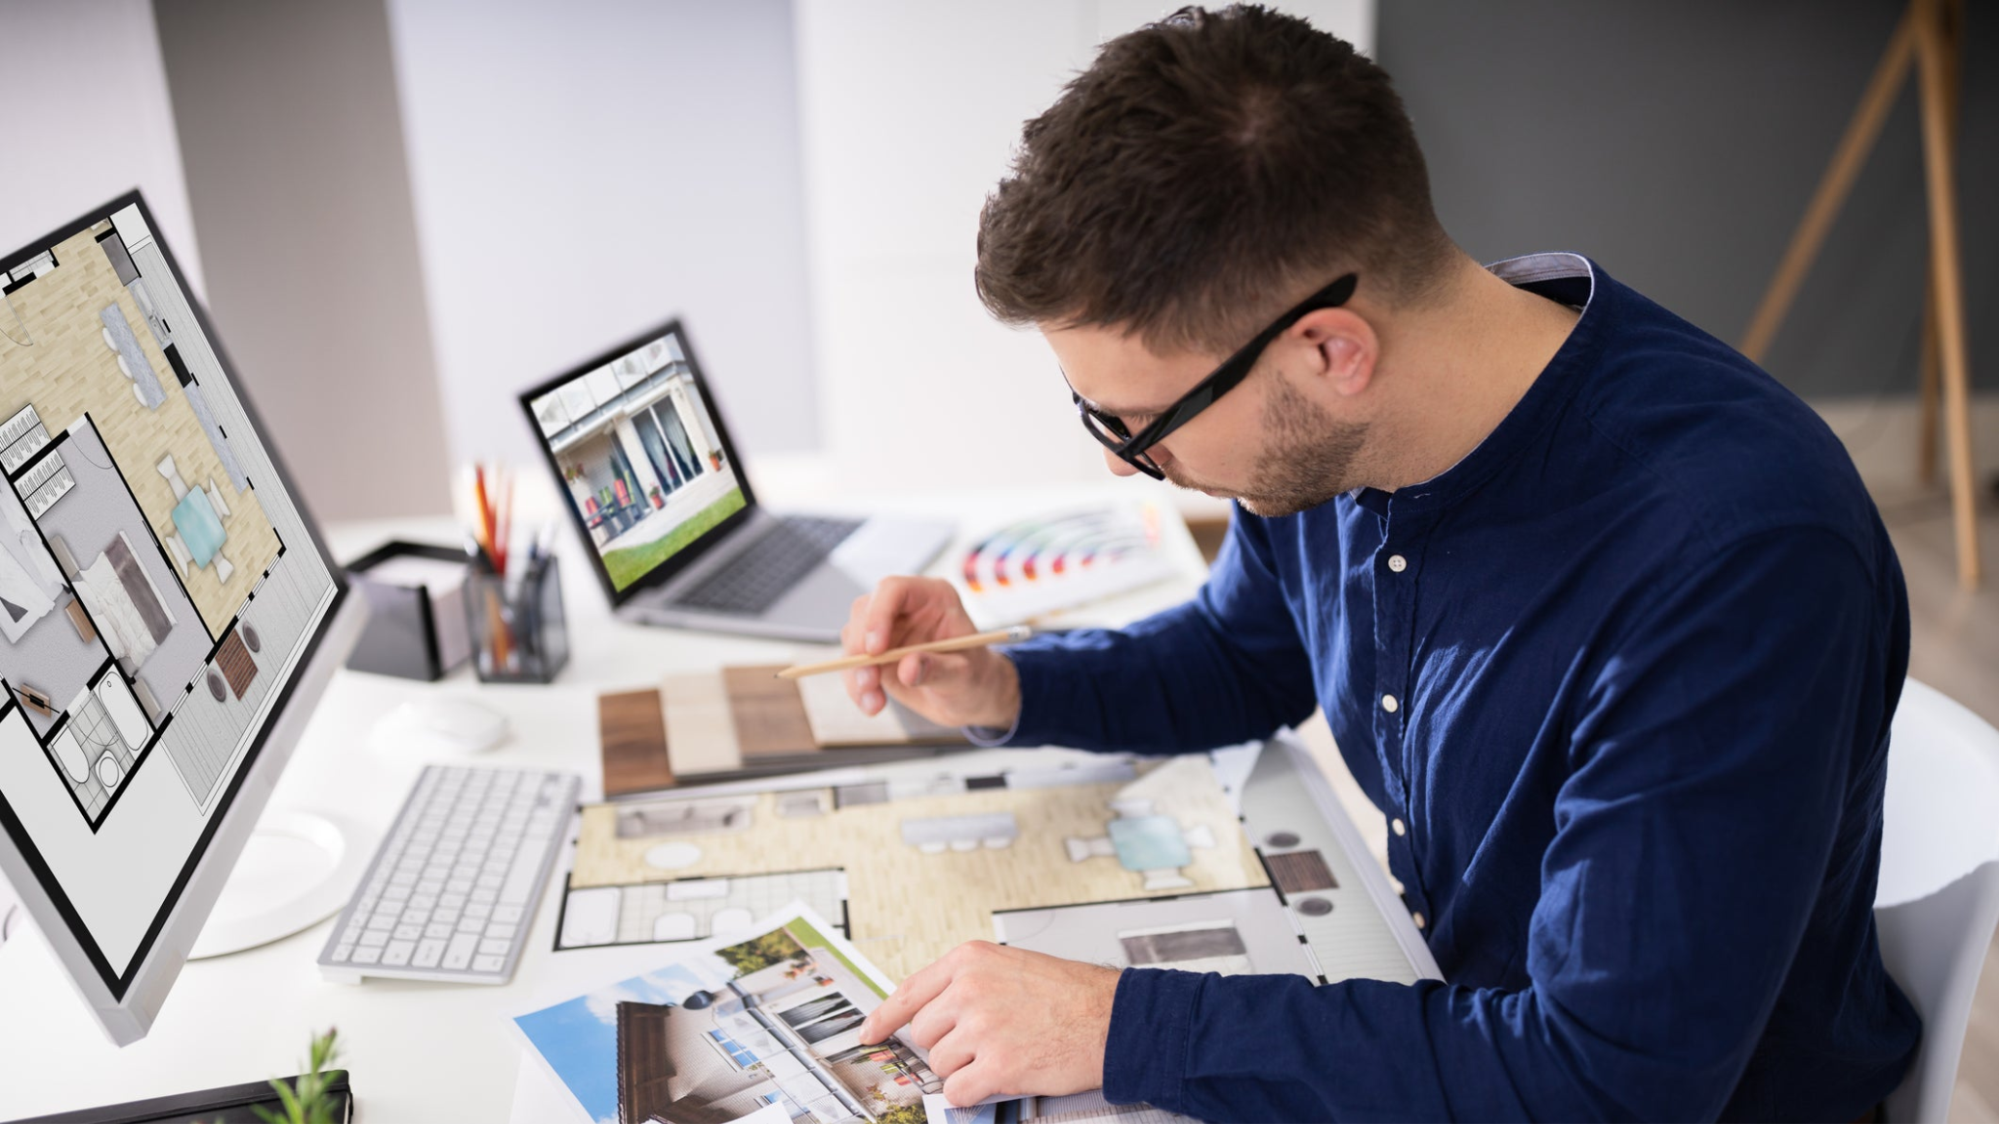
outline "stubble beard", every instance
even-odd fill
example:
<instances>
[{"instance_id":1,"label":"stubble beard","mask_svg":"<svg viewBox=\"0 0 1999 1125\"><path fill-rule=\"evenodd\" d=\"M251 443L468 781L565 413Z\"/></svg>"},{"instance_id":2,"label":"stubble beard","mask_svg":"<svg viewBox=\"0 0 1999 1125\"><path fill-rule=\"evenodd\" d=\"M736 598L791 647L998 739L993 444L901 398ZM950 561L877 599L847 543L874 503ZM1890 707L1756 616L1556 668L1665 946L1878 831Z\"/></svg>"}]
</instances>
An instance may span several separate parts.
<instances>
[{"instance_id":1,"label":"stubble beard","mask_svg":"<svg viewBox=\"0 0 1999 1125\"><path fill-rule=\"evenodd\" d=\"M1358 486L1354 466L1364 448L1368 422L1340 422L1298 392L1277 372L1272 372L1273 385L1265 401L1261 419L1266 446L1247 488L1231 492L1184 480L1169 471L1168 479L1177 486L1231 496L1252 514L1268 519L1289 516L1318 506Z\"/></svg>"}]
</instances>

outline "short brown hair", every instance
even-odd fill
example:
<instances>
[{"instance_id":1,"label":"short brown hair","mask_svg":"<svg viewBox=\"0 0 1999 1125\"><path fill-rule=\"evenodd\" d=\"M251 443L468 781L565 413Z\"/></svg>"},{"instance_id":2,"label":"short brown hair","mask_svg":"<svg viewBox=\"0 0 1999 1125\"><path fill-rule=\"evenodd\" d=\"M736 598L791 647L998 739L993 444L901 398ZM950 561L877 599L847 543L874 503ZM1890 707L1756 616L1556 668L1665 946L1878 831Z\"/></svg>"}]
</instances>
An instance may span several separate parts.
<instances>
[{"instance_id":1,"label":"short brown hair","mask_svg":"<svg viewBox=\"0 0 1999 1125\"><path fill-rule=\"evenodd\" d=\"M1010 173L989 197L981 214L975 281L982 301L1003 322L1116 327L1134 332L1155 348L1233 349L1284 308L1351 268L1388 301L1404 299L1426 288L1452 248L1432 209L1426 167L1409 120L1384 71L1345 42L1298 18L1241 4L1212 12L1192 7L1109 42L1048 110L1027 124Z\"/></svg>"}]
</instances>

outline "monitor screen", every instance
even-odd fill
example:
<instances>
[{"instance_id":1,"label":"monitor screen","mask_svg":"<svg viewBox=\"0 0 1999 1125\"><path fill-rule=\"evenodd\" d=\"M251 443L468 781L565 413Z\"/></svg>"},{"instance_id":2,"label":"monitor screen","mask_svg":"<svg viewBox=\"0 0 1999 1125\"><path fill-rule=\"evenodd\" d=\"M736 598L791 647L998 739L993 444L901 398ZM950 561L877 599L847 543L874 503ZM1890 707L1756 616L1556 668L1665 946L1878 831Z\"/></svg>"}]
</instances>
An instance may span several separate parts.
<instances>
[{"instance_id":1,"label":"monitor screen","mask_svg":"<svg viewBox=\"0 0 1999 1125\"><path fill-rule=\"evenodd\" d=\"M280 474L136 192L0 260L0 465L8 482L0 497L0 823L114 996L121 999L229 808L344 589Z\"/></svg>"},{"instance_id":2,"label":"monitor screen","mask_svg":"<svg viewBox=\"0 0 1999 1125\"><path fill-rule=\"evenodd\" d=\"M749 504L722 437L721 428L703 396L684 336L675 326L579 374L529 393L527 404L582 525L595 548L614 591L623 592Z\"/></svg>"}]
</instances>

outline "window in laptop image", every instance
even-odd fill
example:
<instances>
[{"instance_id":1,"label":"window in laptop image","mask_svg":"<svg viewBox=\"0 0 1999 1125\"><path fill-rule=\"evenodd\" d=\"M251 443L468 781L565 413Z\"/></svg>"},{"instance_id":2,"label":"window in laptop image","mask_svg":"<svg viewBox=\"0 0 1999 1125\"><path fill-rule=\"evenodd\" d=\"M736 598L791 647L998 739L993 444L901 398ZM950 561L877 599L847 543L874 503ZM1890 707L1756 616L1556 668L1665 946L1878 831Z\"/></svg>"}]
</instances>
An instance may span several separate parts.
<instances>
[{"instance_id":1,"label":"window in laptop image","mask_svg":"<svg viewBox=\"0 0 1999 1125\"><path fill-rule=\"evenodd\" d=\"M583 372L529 392L526 402L586 535L600 556L614 595L622 593L707 533L748 507L749 500L704 398L682 331L675 325Z\"/></svg>"},{"instance_id":2,"label":"window in laptop image","mask_svg":"<svg viewBox=\"0 0 1999 1125\"><path fill-rule=\"evenodd\" d=\"M47 893L112 998L121 1000L235 798L300 670L311 658L344 591L261 437L135 192L0 260L0 590L0 825L34 883Z\"/></svg>"}]
</instances>

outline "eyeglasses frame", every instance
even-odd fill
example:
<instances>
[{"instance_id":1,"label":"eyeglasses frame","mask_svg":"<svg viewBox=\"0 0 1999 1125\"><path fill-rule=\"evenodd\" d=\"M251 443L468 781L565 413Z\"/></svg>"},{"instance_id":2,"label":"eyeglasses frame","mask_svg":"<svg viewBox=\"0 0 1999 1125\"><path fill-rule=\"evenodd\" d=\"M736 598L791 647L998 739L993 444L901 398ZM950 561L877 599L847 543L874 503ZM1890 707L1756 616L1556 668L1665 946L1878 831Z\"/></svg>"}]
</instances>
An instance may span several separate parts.
<instances>
[{"instance_id":1,"label":"eyeglasses frame","mask_svg":"<svg viewBox=\"0 0 1999 1125\"><path fill-rule=\"evenodd\" d=\"M1277 318L1134 436L1119 417L1092 406L1071 386L1072 397L1087 432L1119 458L1154 479L1165 480L1165 474L1147 454L1150 448L1186 424L1247 377L1268 345L1303 317L1321 309L1339 307L1351 299L1358 282L1358 274L1348 272Z\"/></svg>"}]
</instances>

